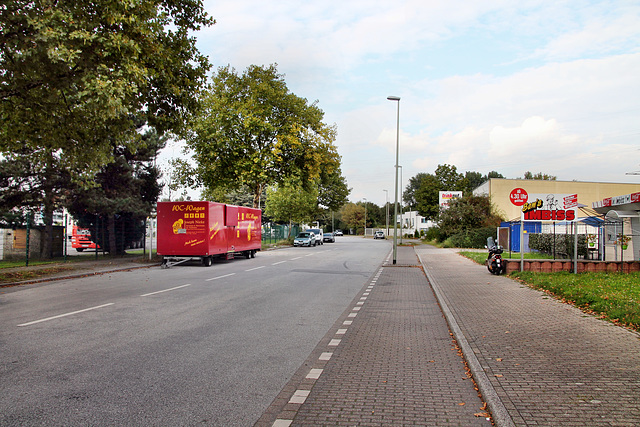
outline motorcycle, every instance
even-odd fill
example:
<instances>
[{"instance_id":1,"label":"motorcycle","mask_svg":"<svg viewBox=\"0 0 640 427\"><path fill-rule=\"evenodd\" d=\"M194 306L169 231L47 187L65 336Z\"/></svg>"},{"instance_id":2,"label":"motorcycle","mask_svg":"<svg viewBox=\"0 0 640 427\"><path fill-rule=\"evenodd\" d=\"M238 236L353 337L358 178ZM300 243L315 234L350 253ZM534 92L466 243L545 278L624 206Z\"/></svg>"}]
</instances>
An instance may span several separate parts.
<instances>
[{"instance_id":1,"label":"motorcycle","mask_svg":"<svg viewBox=\"0 0 640 427\"><path fill-rule=\"evenodd\" d=\"M495 275L498 275L506 273L506 264L502 258L503 248L499 245L495 244L492 237L488 237L487 240L487 245L485 246L489 251L488 257L486 262L487 266L489 272Z\"/></svg>"}]
</instances>

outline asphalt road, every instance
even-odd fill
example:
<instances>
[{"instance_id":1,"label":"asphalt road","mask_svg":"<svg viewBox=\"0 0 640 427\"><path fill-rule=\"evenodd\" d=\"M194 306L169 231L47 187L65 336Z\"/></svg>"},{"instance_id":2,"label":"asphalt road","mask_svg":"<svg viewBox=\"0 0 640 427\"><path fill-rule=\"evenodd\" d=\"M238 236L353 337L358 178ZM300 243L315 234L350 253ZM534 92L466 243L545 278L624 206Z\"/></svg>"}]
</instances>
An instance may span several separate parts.
<instances>
[{"instance_id":1,"label":"asphalt road","mask_svg":"<svg viewBox=\"0 0 640 427\"><path fill-rule=\"evenodd\" d=\"M291 248L258 253L255 259L239 259L216 263L209 268L197 265L147 269L12 288L0 296L0 425L93 425L113 425L178 426L185 425L250 426L255 422L372 275L391 249L390 241L343 237L335 243L311 248Z\"/></svg>"}]
</instances>

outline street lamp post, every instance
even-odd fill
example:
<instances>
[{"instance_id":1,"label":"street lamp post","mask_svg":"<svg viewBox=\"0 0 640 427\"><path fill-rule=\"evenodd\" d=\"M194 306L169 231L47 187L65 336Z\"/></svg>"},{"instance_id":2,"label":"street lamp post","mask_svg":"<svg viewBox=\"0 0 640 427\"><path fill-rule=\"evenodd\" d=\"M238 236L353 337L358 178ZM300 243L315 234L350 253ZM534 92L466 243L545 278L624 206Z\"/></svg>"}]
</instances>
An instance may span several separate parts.
<instances>
[{"instance_id":1,"label":"street lamp post","mask_svg":"<svg viewBox=\"0 0 640 427\"><path fill-rule=\"evenodd\" d=\"M398 203L398 169L399 147L399 109L400 97L396 96L388 96L387 99L391 101L397 101L397 133L396 144L395 179L395 191L394 214L394 233L393 256L393 264L395 265L397 262L397 225Z\"/></svg>"},{"instance_id":2,"label":"street lamp post","mask_svg":"<svg viewBox=\"0 0 640 427\"><path fill-rule=\"evenodd\" d=\"M366 238L366 217L367 205L366 203L367 199L365 198L363 198L365 208L364 223L363 237Z\"/></svg>"},{"instance_id":3,"label":"street lamp post","mask_svg":"<svg viewBox=\"0 0 640 427\"><path fill-rule=\"evenodd\" d=\"M403 178L403 167L404 166L400 165L398 167L400 171L400 183L399 181L400 187L399 185L400 191L400 197L399 204L401 221L400 244L404 243L403 242L404 220L404 207L402 201Z\"/></svg>"},{"instance_id":4,"label":"street lamp post","mask_svg":"<svg viewBox=\"0 0 640 427\"><path fill-rule=\"evenodd\" d=\"M388 194L388 190L383 190L386 194L386 236L388 236L389 232L389 205Z\"/></svg>"}]
</instances>

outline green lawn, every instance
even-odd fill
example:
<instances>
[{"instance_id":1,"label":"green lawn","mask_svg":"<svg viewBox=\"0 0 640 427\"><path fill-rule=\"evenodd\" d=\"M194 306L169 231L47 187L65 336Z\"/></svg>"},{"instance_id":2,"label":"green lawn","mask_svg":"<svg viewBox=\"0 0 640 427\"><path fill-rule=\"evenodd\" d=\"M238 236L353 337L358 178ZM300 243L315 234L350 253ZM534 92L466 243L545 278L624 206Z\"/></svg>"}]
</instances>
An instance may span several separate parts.
<instances>
[{"instance_id":1,"label":"green lawn","mask_svg":"<svg viewBox=\"0 0 640 427\"><path fill-rule=\"evenodd\" d=\"M535 289L542 290L601 318L640 331L640 273L623 274L617 273L587 273L575 274L566 272L544 273L524 271L511 273L510 276ZM459 253L483 265L487 257L487 253L469 252L464 251Z\"/></svg>"}]
</instances>

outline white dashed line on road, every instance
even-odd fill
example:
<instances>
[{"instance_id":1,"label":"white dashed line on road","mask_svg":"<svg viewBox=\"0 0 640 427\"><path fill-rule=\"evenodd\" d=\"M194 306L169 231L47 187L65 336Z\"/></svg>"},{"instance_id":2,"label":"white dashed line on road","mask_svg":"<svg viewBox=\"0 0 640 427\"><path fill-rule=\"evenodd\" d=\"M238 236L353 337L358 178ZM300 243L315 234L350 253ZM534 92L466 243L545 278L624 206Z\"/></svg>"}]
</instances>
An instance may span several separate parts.
<instances>
[{"instance_id":1,"label":"white dashed line on road","mask_svg":"<svg viewBox=\"0 0 640 427\"><path fill-rule=\"evenodd\" d=\"M183 285L167 289L149 293L141 295L139 296L144 297L149 296L157 294L171 291L186 287L191 286L191 284L186 284L184 285Z\"/></svg>"},{"instance_id":2,"label":"white dashed line on road","mask_svg":"<svg viewBox=\"0 0 640 427\"><path fill-rule=\"evenodd\" d=\"M220 276L208 279L205 280L207 281L211 281L220 279L232 276L236 274L237 273L231 273L229 274Z\"/></svg>"},{"instance_id":3,"label":"white dashed line on road","mask_svg":"<svg viewBox=\"0 0 640 427\"><path fill-rule=\"evenodd\" d=\"M97 309L109 306L115 303L109 303L98 306L92 307L85 309L67 313L38 320L30 322L16 325L20 327L24 326L28 326L39 323L60 318L64 317Z\"/></svg>"}]
</instances>

